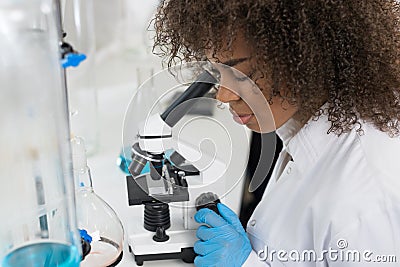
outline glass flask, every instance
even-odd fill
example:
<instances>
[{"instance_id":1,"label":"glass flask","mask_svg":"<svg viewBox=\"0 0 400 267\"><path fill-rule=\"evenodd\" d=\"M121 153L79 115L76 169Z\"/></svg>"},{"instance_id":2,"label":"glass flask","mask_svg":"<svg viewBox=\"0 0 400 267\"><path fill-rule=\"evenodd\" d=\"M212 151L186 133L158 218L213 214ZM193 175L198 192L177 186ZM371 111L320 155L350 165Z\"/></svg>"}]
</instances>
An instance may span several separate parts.
<instances>
[{"instance_id":1,"label":"glass flask","mask_svg":"<svg viewBox=\"0 0 400 267\"><path fill-rule=\"evenodd\" d=\"M85 139L87 154L93 154L97 151L98 143L98 98L95 80L96 42L95 35L94 12L94 0L73 0L65 2L62 7L64 16L63 25L63 29L66 34L65 41L73 46L74 50L87 56L87 58L76 68L67 68L68 96L69 100L71 129L72 133Z\"/></svg>"},{"instance_id":2,"label":"glass flask","mask_svg":"<svg viewBox=\"0 0 400 267\"><path fill-rule=\"evenodd\" d=\"M94 191L92 185L91 173L87 164L85 147L83 139L75 136L72 140L73 160L75 180L78 185L76 191L77 211L78 227L81 231L85 231L90 237L90 252L85 257L81 264L82 267L97 266L115 266L122 259L123 247L123 241L124 233L122 224L114 210L100 197Z\"/></svg>"},{"instance_id":3,"label":"glass flask","mask_svg":"<svg viewBox=\"0 0 400 267\"><path fill-rule=\"evenodd\" d=\"M2 129L0 133L0 147L2 151L0 163L0 208L2 215L0 222L0 266L7 267L54 267L78 267L81 257L80 240L76 225L74 190L69 134L67 99L62 77L59 46L60 35L57 10L54 0L24 0L14 1L8 0L0 2L0 48L2 52L0 56L0 109L0 121Z\"/></svg>"}]
</instances>

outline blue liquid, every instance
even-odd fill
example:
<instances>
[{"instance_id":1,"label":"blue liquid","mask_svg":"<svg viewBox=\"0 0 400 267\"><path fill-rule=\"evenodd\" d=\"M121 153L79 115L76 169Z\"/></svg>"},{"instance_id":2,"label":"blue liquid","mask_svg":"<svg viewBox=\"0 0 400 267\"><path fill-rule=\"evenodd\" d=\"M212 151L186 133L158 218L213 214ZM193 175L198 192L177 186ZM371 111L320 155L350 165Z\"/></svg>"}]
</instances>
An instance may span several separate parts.
<instances>
[{"instance_id":1,"label":"blue liquid","mask_svg":"<svg viewBox=\"0 0 400 267\"><path fill-rule=\"evenodd\" d=\"M32 244L19 248L15 250L10 253L3 259L2 264L3 267L78 267L80 263L80 256L79 252L75 246L60 243L46 242L38 243Z\"/></svg>"},{"instance_id":2,"label":"blue liquid","mask_svg":"<svg viewBox=\"0 0 400 267\"><path fill-rule=\"evenodd\" d=\"M122 171L127 174L130 174L129 169L130 168L128 168L131 163L131 160L126 158L124 155L122 149L121 152L118 158L117 159L117 164Z\"/></svg>"},{"instance_id":3,"label":"blue liquid","mask_svg":"<svg viewBox=\"0 0 400 267\"><path fill-rule=\"evenodd\" d=\"M124 154L122 148L119 155L119 156L117 159L117 164L122 171L127 174L130 175L129 169L129 165L130 165L132 161L130 158L126 158ZM150 171L150 166L148 162L147 162L141 173L142 174L151 172ZM172 154L173 150L168 150L165 152L165 156L168 160L171 154Z\"/></svg>"}]
</instances>

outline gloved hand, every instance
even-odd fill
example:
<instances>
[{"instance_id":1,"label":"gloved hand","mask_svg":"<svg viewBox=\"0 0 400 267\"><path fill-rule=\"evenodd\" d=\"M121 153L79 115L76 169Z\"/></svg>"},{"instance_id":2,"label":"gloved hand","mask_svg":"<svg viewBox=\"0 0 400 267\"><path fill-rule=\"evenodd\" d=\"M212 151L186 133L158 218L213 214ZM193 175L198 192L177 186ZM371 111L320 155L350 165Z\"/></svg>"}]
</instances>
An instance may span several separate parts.
<instances>
[{"instance_id":1,"label":"gloved hand","mask_svg":"<svg viewBox=\"0 0 400 267\"><path fill-rule=\"evenodd\" d=\"M196 234L199 239L194 245L194 251L198 254L194 262L197 267L214 266L222 267L227 266L231 267L240 266L246 261L252 249L250 242L236 214L222 203L218 203L217 205L220 215L209 209L205 208L202 209L197 212L194 217L197 222L206 224L210 226L201 225L197 230Z\"/></svg>"}]
</instances>

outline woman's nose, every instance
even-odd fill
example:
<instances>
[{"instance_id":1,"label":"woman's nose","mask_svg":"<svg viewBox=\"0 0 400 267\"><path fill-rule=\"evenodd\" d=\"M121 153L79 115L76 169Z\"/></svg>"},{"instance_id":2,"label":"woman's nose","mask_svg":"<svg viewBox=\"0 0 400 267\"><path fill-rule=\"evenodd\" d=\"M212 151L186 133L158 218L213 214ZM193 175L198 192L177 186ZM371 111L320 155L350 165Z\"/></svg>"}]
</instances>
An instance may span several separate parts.
<instances>
[{"instance_id":1,"label":"woman's nose","mask_svg":"<svg viewBox=\"0 0 400 267\"><path fill-rule=\"evenodd\" d=\"M240 96L237 94L231 89L227 88L223 86L220 86L217 93L216 98L220 101L226 103L230 102L231 101L235 101L240 99Z\"/></svg>"}]
</instances>

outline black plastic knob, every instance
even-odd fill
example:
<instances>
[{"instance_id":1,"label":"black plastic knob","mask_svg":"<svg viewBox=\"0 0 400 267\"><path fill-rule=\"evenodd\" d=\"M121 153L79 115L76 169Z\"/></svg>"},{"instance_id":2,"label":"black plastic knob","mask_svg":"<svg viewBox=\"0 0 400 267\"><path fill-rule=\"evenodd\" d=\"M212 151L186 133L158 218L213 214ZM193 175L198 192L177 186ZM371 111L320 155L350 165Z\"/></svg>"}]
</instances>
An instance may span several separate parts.
<instances>
[{"instance_id":1,"label":"black plastic knob","mask_svg":"<svg viewBox=\"0 0 400 267\"><path fill-rule=\"evenodd\" d=\"M197 197L196 202L195 200L196 209L199 210L203 208L207 208L212 210L216 213L219 214L218 208L217 207L217 203L220 203L220 201L217 195L211 192L205 192L207 193L203 193Z\"/></svg>"}]
</instances>

